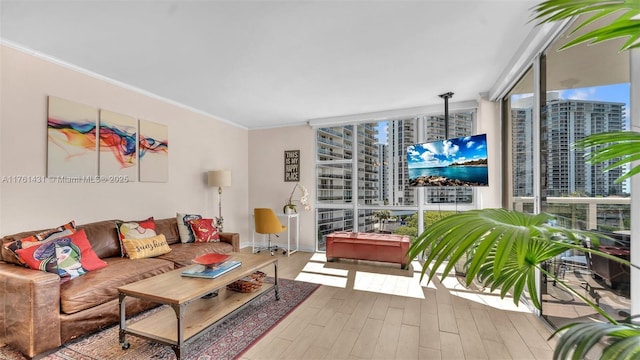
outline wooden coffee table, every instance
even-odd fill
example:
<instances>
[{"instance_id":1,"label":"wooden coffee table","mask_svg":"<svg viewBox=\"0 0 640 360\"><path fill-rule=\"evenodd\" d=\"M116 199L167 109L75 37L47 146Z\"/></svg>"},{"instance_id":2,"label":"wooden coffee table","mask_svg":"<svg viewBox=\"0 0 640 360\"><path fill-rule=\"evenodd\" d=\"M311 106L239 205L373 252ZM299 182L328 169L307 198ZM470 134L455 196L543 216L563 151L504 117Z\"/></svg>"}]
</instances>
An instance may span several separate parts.
<instances>
[{"instance_id":1,"label":"wooden coffee table","mask_svg":"<svg viewBox=\"0 0 640 360\"><path fill-rule=\"evenodd\" d=\"M180 274L187 268L178 269L126 285L118 288L120 317L119 341L123 349L127 349L129 344L125 339L125 334L130 334L166 344L171 346L179 360L186 346L204 333L207 328L225 317L238 310L261 294L271 290L275 291L275 299L279 300L277 269L277 257L267 257L250 254L231 253L231 260L240 261L243 265L214 279L184 277ZM227 290L225 286L271 264L275 267L275 284L262 284L261 290L251 293L243 293ZM138 321L127 321L125 301L128 296L170 306ZM213 297L205 296L217 291L218 296Z\"/></svg>"}]
</instances>

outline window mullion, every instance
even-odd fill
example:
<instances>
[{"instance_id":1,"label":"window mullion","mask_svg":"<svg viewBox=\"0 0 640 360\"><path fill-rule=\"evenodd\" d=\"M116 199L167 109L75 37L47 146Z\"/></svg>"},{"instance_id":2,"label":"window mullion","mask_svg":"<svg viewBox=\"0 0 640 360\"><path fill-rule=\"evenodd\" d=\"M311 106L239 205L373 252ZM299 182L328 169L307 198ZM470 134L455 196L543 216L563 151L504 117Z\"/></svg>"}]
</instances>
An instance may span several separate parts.
<instances>
[{"instance_id":1,"label":"window mullion","mask_svg":"<svg viewBox=\"0 0 640 360\"><path fill-rule=\"evenodd\" d=\"M358 170L359 149L358 148L359 140L359 136L358 125L353 125L354 140L352 145L353 151L352 150L351 175L351 195L352 193L351 200L353 212L353 231L358 233L358 225L359 227L358 218L359 202L358 185L358 181L359 177Z\"/></svg>"}]
</instances>

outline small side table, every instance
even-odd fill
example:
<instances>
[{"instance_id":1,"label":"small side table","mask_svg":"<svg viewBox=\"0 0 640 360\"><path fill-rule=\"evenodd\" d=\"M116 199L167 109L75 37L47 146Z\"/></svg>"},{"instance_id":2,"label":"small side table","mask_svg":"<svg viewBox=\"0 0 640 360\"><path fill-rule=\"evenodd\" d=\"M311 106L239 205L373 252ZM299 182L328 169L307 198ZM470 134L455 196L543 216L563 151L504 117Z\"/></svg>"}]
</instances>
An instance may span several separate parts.
<instances>
[{"instance_id":1,"label":"small side table","mask_svg":"<svg viewBox=\"0 0 640 360\"><path fill-rule=\"evenodd\" d=\"M276 214L283 224L287 226L287 255L289 256L299 250L299 214L295 213L287 214L281 213ZM292 250L291 247L292 236L295 237L295 250ZM293 222L295 222L295 228L291 227Z\"/></svg>"},{"instance_id":2,"label":"small side table","mask_svg":"<svg viewBox=\"0 0 640 360\"><path fill-rule=\"evenodd\" d=\"M286 232L287 240L287 257L299 250L299 213L286 214L282 213L276 213L279 219L287 228ZM256 235L255 228L255 223L256 222L252 221L252 253L255 253L256 249L255 242ZM295 242L295 250L291 246L292 240L296 241Z\"/></svg>"}]
</instances>

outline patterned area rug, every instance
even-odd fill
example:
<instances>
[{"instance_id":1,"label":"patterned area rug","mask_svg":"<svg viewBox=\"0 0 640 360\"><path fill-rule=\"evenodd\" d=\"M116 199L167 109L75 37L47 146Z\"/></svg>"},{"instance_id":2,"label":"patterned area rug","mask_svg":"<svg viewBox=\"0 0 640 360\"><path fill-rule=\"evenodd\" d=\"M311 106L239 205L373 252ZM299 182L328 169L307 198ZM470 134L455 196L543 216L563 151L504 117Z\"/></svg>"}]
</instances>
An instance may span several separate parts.
<instances>
[{"instance_id":1,"label":"patterned area rug","mask_svg":"<svg viewBox=\"0 0 640 360\"><path fill-rule=\"evenodd\" d=\"M275 302L274 291L269 291L261 295L246 307L213 326L197 340L188 345L188 350L182 355L183 359L197 360L230 359L237 358L313 293L320 285L285 279L279 279L280 300ZM168 346L155 343L130 335L125 338L131 345L128 350L122 350L118 341L118 324L102 331L75 340L64 345L55 352L42 359L59 360L156 359L176 359L175 352ZM17 360L27 359L9 347L0 347L0 359ZM138 317L149 316L160 307L138 315ZM273 283L273 278L267 278L264 282Z\"/></svg>"}]
</instances>

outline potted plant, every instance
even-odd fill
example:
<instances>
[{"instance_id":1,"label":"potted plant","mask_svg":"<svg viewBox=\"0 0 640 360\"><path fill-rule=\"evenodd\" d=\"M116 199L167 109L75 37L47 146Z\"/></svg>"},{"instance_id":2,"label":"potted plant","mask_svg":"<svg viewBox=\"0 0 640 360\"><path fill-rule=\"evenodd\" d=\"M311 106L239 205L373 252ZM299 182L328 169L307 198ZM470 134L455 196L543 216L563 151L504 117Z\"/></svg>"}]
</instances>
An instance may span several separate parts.
<instances>
[{"instance_id":1,"label":"potted plant","mask_svg":"<svg viewBox=\"0 0 640 360\"><path fill-rule=\"evenodd\" d=\"M303 185L296 183L293 188L287 201L283 207L283 213L288 214L297 213L297 205L294 203L297 201L303 206L305 210L309 211L311 208L308 198L309 194L307 189ZM294 200L294 194L296 189L299 189L301 193L300 200Z\"/></svg>"}]
</instances>

